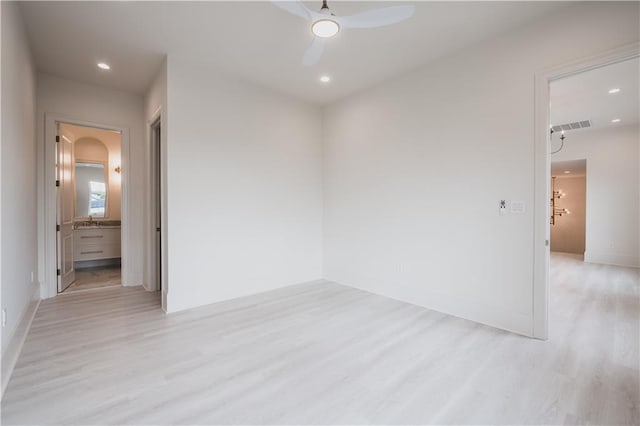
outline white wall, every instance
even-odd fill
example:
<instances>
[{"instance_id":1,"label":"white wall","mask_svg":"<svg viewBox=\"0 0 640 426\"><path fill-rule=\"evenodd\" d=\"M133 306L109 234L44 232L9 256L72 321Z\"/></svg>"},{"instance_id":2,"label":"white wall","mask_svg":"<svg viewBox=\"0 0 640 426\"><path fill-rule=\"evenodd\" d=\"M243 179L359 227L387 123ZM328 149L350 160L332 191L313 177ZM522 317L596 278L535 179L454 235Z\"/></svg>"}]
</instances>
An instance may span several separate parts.
<instances>
[{"instance_id":1,"label":"white wall","mask_svg":"<svg viewBox=\"0 0 640 426\"><path fill-rule=\"evenodd\" d=\"M2 142L4 133L3 132L3 121L1 117L5 117L2 113L2 101L3 97L2 88L3 84L0 84L0 307L4 306L2 302L2 259L2 183ZM0 82L3 82L3 55L1 54L4 50L1 45L1 41L4 39L2 31L5 25L3 19L3 11L5 8L0 2ZM4 359L2 347L3 347L4 333L0 329L0 363L2 359Z\"/></svg>"},{"instance_id":2,"label":"white wall","mask_svg":"<svg viewBox=\"0 0 640 426\"><path fill-rule=\"evenodd\" d=\"M151 124L151 120L155 119L154 115L161 109L163 114L166 114L167 88L167 60L165 60L157 72L144 98L144 103L145 117L147 124Z\"/></svg>"},{"instance_id":3,"label":"white wall","mask_svg":"<svg viewBox=\"0 0 640 426\"><path fill-rule=\"evenodd\" d=\"M639 200L640 196L639 154L640 134L637 125L601 129L573 131L567 135L564 148L552 157L554 161L562 161L587 158L586 242L585 261L589 262L640 267L640 250L639 246L640 220Z\"/></svg>"},{"instance_id":4,"label":"white wall","mask_svg":"<svg viewBox=\"0 0 640 426\"><path fill-rule=\"evenodd\" d=\"M35 70L21 16L16 4L12 2L1 2L1 54L2 82L1 179L2 183L1 192L2 215L1 220L1 293L2 307L7 309L7 324L2 330L2 343L3 365L5 352L37 288L37 260L36 209L36 137L35 133L36 101L36 81Z\"/></svg>"},{"instance_id":5,"label":"white wall","mask_svg":"<svg viewBox=\"0 0 640 426\"><path fill-rule=\"evenodd\" d=\"M555 200L555 207L558 209L566 208L571 213L560 216L556 214L555 222L550 228L550 243L551 251L577 254L584 255L585 249L586 211L586 180L585 176L559 176L555 178L555 187L556 191L562 191L566 196Z\"/></svg>"},{"instance_id":6,"label":"white wall","mask_svg":"<svg viewBox=\"0 0 640 426\"><path fill-rule=\"evenodd\" d=\"M122 282L128 285L143 285L144 273L145 240L144 225L146 218L146 183L145 179L147 166L144 121L144 105L142 96L120 91L72 81L41 73L39 73L37 90L38 110L37 116L39 144L44 144L45 113L54 113L78 120L117 126L129 129L130 134L129 153L129 164L123 163L123 175L128 172L129 180L128 190L130 217L127 234L123 234L123 240L129 240L129 250L127 263L128 271ZM44 228L44 215L39 214L39 230ZM44 170L44 160L40 155L38 168ZM41 243L38 250L44 255L44 247ZM43 295L47 294L43 288Z\"/></svg>"},{"instance_id":7,"label":"white wall","mask_svg":"<svg viewBox=\"0 0 640 426\"><path fill-rule=\"evenodd\" d=\"M171 108L168 123L167 157L168 239L168 312L321 278L322 225L321 126L321 110L259 88L238 83L186 58L174 54L168 61L168 98Z\"/></svg>"},{"instance_id":8,"label":"white wall","mask_svg":"<svg viewBox=\"0 0 640 426\"><path fill-rule=\"evenodd\" d=\"M583 3L575 4L529 26L449 56L419 70L327 107L324 122L325 142L324 278L530 336L533 331L533 268L534 128L534 75L538 71L638 40L638 3ZM500 216L498 207L500 199L525 201L526 213Z\"/></svg>"}]
</instances>

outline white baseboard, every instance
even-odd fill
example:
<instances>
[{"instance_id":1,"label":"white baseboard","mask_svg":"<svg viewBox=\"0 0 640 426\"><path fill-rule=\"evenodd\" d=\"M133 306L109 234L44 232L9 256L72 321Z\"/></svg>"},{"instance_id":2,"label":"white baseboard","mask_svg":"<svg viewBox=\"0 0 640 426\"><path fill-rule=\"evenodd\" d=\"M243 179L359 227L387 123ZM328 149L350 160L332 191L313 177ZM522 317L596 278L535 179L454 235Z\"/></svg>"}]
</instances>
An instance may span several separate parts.
<instances>
[{"instance_id":1,"label":"white baseboard","mask_svg":"<svg viewBox=\"0 0 640 426\"><path fill-rule=\"evenodd\" d=\"M252 297L250 303L255 303L256 297L263 296L269 297L271 295L275 292L291 287L322 282L327 281L323 279L314 279L310 280L283 285L258 291L249 291L235 295L212 300L203 300L196 305L180 306L179 307L171 306L171 301L168 297L168 290L163 290L162 294L164 305L163 309L166 314L171 314L201 307L215 304L220 306L224 304L233 304L239 306L243 304L247 298Z\"/></svg>"},{"instance_id":2,"label":"white baseboard","mask_svg":"<svg viewBox=\"0 0 640 426\"><path fill-rule=\"evenodd\" d=\"M640 257L621 253L613 253L607 252L590 250L592 251L585 251L584 260L585 262L590 263L604 264L609 265L627 267L633 267L637 268L640 267Z\"/></svg>"},{"instance_id":3,"label":"white baseboard","mask_svg":"<svg viewBox=\"0 0 640 426\"><path fill-rule=\"evenodd\" d=\"M0 400L4 394L25 341L35 314L40 303L40 284L33 284L31 299L24 309L12 336L9 336L9 342L2 356L1 377L1 387Z\"/></svg>"},{"instance_id":4,"label":"white baseboard","mask_svg":"<svg viewBox=\"0 0 640 426\"><path fill-rule=\"evenodd\" d=\"M325 279L327 281L350 287L405 303L410 304L431 310L491 327L527 337L534 338L533 331L533 317L530 315L526 315L499 309L495 307L479 306L476 302L472 301L451 300L451 298L440 295L436 292L431 293L422 300L416 300L385 292L374 291L370 289L329 279Z\"/></svg>"}]
</instances>

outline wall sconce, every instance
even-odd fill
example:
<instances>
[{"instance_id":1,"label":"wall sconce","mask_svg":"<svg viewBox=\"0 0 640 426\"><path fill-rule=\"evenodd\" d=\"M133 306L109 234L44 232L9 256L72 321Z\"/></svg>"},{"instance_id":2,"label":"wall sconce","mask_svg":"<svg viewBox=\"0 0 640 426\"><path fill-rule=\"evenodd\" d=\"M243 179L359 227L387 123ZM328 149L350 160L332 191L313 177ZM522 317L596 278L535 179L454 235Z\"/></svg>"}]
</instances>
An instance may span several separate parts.
<instances>
[{"instance_id":1,"label":"wall sconce","mask_svg":"<svg viewBox=\"0 0 640 426\"><path fill-rule=\"evenodd\" d=\"M114 170L115 172L120 174L121 172L121 166L118 165Z\"/></svg>"},{"instance_id":2,"label":"wall sconce","mask_svg":"<svg viewBox=\"0 0 640 426\"><path fill-rule=\"evenodd\" d=\"M560 208L556 207L556 200L563 198L567 195L560 190L555 190L555 177L552 177L552 196L550 202L550 207L551 211L550 218L550 224L555 226L555 220L556 216L562 216L565 214L569 214L571 213L568 209L564 208Z\"/></svg>"},{"instance_id":3,"label":"wall sconce","mask_svg":"<svg viewBox=\"0 0 640 426\"><path fill-rule=\"evenodd\" d=\"M559 152L563 149L565 137L564 130L562 130L561 133L560 139L561 143L560 147L555 151L552 151L551 154L554 154ZM552 127L550 130L550 141L553 141L553 135L555 132Z\"/></svg>"}]
</instances>

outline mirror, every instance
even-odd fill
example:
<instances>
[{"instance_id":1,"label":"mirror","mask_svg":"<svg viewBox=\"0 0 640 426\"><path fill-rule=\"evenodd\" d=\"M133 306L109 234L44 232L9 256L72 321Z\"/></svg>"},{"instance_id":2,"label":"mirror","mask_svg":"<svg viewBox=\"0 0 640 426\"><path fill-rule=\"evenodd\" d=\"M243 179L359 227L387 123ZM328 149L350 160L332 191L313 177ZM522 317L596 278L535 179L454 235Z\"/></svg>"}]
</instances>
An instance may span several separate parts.
<instances>
[{"instance_id":1,"label":"mirror","mask_svg":"<svg viewBox=\"0 0 640 426\"><path fill-rule=\"evenodd\" d=\"M90 216L103 219L106 215L107 189L106 166L104 162L94 162L76 161L75 166L76 202L76 217L86 218Z\"/></svg>"}]
</instances>

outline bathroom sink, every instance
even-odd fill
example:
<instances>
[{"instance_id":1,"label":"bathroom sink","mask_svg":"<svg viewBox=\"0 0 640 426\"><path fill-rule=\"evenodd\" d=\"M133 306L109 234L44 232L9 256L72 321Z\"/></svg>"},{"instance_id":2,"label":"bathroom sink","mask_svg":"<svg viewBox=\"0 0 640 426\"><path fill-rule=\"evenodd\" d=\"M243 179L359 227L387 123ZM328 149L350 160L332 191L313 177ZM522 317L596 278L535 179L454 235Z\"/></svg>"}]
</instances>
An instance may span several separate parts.
<instances>
[{"instance_id":1,"label":"bathroom sink","mask_svg":"<svg viewBox=\"0 0 640 426\"><path fill-rule=\"evenodd\" d=\"M74 224L74 230L85 229L112 229L121 227L120 221L97 221L91 222L88 221L84 222L78 222Z\"/></svg>"}]
</instances>

